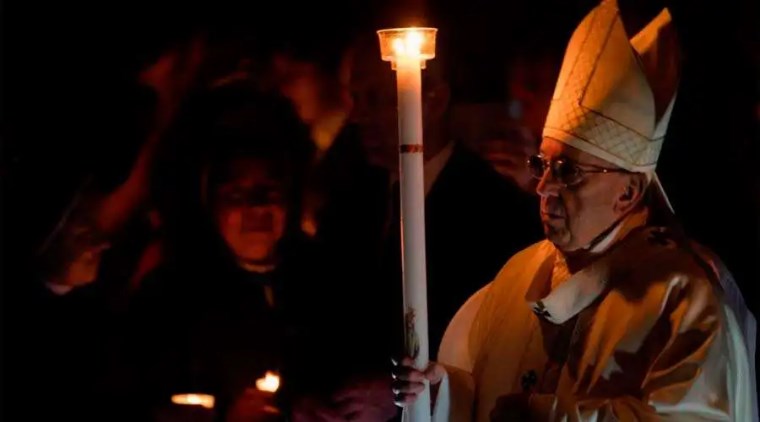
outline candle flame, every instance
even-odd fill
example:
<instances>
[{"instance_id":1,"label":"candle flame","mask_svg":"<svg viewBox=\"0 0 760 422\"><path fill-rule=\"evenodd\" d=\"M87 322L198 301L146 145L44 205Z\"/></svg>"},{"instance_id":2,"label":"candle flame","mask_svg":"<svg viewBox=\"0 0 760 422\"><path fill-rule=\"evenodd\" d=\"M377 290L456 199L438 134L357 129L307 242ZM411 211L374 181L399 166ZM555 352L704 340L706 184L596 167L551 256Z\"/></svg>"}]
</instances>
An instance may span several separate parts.
<instances>
[{"instance_id":1,"label":"candle flame","mask_svg":"<svg viewBox=\"0 0 760 422\"><path fill-rule=\"evenodd\" d=\"M200 394L191 393L187 394L177 394L172 396L171 399L172 403L183 405L201 406L208 409L212 409L214 406L215 399L213 396L206 394Z\"/></svg>"},{"instance_id":2,"label":"candle flame","mask_svg":"<svg viewBox=\"0 0 760 422\"><path fill-rule=\"evenodd\" d=\"M384 61L390 61L394 70L398 60L402 60L406 61L410 60L419 62L421 67L425 68L425 61L435 58L435 40L437 29L433 28L415 27L409 28L394 28L384 29L377 31L379 37L381 58Z\"/></svg>"},{"instance_id":3,"label":"candle flame","mask_svg":"<svg viewBox=\"0 0 760 422\"><path fill-rule=\"evenodd\" d=\"M403 38L395 38L392 43L392 47L396 56L418 57L421 52L421 47L424 40L422 34L418 31L412 30L407 32L406 32Z\"/></svg>"},{"instance_id":4,"label":"candle flame","mask_svg":"<svg viewBox=\"0 0 760 422\"><path fill-rule=\"evenodd\" d=\"M276 374L268 370L264 377L256 380L256 388L261 391L269 392L274 393L279 389L280 381L280 377Z\"/></svg>"}]
</instances>

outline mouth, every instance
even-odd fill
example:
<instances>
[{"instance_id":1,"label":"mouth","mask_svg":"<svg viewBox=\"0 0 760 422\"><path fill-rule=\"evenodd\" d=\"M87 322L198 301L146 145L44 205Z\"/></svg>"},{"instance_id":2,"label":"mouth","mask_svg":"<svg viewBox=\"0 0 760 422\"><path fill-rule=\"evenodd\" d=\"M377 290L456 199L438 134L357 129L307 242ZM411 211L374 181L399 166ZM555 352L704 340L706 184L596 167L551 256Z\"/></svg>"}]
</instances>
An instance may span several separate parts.
<instances>
[{"instance_id":1,"label":"mouth","mask_svg":"<svg viewBox=\"0 0 760 422\"><path fill-rule=\"evenodd\" d=\"M566 217L565 209L560 198L544 197L541 199L540 210L540 216L543 221L551 221L564 220Z\"/></svg>"},{"instance_id":2,"label":"mouth","mask_svg":"<svg viewBox=\"0 0 760 422\"><path fill-rule=\"evenodd\" d=\"M243 234L254 234L267 233L273 231L273 222L271 217L265 217L261 218L248 219L244 220L240 231Z\"/></svg>"},{"instance_id":3,"label":"mouth","mask_svg":"<svg viewBox=\"0 0 760 422\"><path fill-rule=\"evenodd\" d=\"M263 234L268 233L272 231L272 227L268 225L264 224L258 225L249 225L241 230L241 234L245 235L250 234Z\"/></svg>"},{"instance_id":4,"label":"mouth","mask_svg":"<svg viewBox=\"0 0 760 422\"><path fill-rule=\"evenodd\" d=\"M556 213L544 211L542 209L541 214L542 220L559 220L564 218L564 216Z\"/></svg>"}]
</instances>

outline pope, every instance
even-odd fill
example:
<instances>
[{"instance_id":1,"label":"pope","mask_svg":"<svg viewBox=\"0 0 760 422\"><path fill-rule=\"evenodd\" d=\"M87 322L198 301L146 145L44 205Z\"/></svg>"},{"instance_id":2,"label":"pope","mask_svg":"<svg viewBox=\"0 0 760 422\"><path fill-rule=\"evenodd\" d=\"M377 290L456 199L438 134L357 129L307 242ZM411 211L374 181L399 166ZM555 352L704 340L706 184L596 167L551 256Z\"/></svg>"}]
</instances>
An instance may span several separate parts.
<instances>
[{"instance_id":1,"label":"pope","mask_svg":"<svg viewBox=\"0 0 760 422\"><path fill-rule=\"evenodd\" d=\"M429 379L434 397L433 420L480 421L549 420L595 421L620 420L720 420L751 421L757 418L754 372L754 318L747 311L732 281L715 255L688 239L673 221L672 211L655 171L674 101L678 79L677 43L667 8L631 40L627 36L615 1L605 0L585 17L570 39L544 128L540 153L527 160L541 198L540 212L546 239L514 255L491 283L475 294L460 308L444 335L436 363L423 371L413 368L407 359L394 369L396 404L411 404Z\"/></svg>"}]
</instances>

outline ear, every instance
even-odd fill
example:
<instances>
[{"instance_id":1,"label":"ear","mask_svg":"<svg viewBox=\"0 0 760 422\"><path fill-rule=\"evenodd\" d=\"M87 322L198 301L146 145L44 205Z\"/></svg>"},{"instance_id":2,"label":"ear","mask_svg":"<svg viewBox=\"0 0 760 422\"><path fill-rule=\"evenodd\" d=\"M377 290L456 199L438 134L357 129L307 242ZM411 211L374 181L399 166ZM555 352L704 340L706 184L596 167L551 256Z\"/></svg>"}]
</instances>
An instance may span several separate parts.
<instances>
[{"instance_id":1,"label":"ear","mask_svg":"<svg viewBox=\"0 0 760 422\"><path fill-rule=\"evenodd\" d=\"M426 111L431 118L436 119L441 117L446 111L448 107L450 99L450 89L447 83L439 82L433 89L426 91L424 100Z\"/></svg>"},{"instance_id":2,"label":"ear","mask_svg":"<svg viewBox=\"0 0 760 422\"><path fill-rule=\"evenodd\" d=\"M646 176L642 173L626 174L626 179L622 193L618 197L614 205L615 211L622 215L626 214L639 204L643 197L646 189Z\"/></svg>"}]
</instances>

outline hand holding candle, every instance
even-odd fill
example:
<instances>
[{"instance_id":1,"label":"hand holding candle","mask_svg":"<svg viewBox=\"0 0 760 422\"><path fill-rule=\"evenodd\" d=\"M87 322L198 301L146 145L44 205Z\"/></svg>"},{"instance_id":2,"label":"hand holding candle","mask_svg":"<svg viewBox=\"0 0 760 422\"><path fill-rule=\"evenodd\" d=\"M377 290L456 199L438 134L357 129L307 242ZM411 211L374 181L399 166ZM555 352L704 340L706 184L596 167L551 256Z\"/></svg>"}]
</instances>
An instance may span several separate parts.
<instances>
[{"instance_id":1,"label":"hand holding candle","mask_svg":"<svg viewBox=\"0 0 760 422\"><path fill-rule=\"evenodd\" d=\"M423 160L423 145L421 73L426 60L434 59L436 28L398 28L378 31L382 60L391 62L392 69L396 70L398 107L401 213L402 264L405 319L406 353L413 358L416 368L425 368L428 364L429 356L427 307L425 238ZM425 388L416 402L405 411L412 422L430 421L430 397L429 388Z\"/></svg>"}]
</instances>

